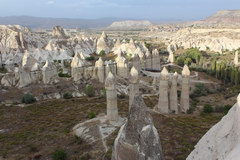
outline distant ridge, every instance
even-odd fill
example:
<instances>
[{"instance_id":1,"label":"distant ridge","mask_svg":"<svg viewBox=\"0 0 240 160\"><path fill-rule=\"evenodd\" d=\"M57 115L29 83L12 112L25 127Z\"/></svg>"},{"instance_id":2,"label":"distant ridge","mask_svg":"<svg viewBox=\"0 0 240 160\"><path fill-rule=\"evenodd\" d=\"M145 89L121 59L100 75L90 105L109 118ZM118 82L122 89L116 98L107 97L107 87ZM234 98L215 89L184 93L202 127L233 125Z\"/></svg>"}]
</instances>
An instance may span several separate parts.
<instances>
[{"instance_id":1,"label":"distant ridge","mask_svg":"<svg viewBox=\"0 0 240 160\"><path fill-rule=\"evenodd\" d=\"M84 29L99 28L104 28L108 26L114 22L115 21L117 21L126 20L122 18L110 18L90 19L80 19L60 18L44 18L40 17L22 16L10 16L8 17L0 17L0 25L19 25L34 29L49 29L57 25L61 26L65 28L80 28Z\"/></svg>"},{"instance_id":2,"label":"distant ridge","mask_svg":"<svg viewBox=\"0 0 240 160\"><path fill-rule=\"evenodd\" d=\"M113 22L109 27L108 25L107 29L118 30L124 30L139 29L143 29L149 27L153 25L150 21L146 20L128 20L124 21L119 21Z\"/></svg>"},{"instance_id":3,"label":"distant ridge","mask_svg":"<svg viewBox=\"0 0 240 160\"><path fill-rule=\"evenodd\" d=\"M219 11L215 14L211 16L204 20L204 22L211 23L218 23L222 24L221 23L225 24L229 23L230 24L239 24L240 22L240 10L223 10Z\"/></svg>"}]
</instances>

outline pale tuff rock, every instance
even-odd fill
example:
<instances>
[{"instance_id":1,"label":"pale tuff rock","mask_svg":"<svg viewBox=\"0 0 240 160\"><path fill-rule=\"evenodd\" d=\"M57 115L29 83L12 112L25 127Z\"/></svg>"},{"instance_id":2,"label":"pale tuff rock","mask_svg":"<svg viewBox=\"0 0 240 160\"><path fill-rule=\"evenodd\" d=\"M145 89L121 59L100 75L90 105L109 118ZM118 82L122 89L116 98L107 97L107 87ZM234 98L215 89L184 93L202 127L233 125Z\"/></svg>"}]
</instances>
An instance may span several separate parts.
<instances>
[{"instance_id":1,"label":"pale tuff rock","mask_svg":"<svg viewBox=\"0 0 240 160\"><path fill-rule=\"evenodd\" d=\"M133 100L135 96L135 95L139 93L139 73L137 69L133 66L130 72L129 81L130 82L129 85L129 111L131 106L132 106Z\"/></svg>"},{"instance_id":2,"label":"pale tuff rock","mask_svg":"<svg viewBox=\"0 0 240 160\"><path fill-rule=\"evenodd\" d=\"M95 66L96 69L97 67L97 74L98 80L102 83L104 83L105 78L104 63L104 62L101 57L100 57L98 61L96 61Z\"/></svg>"},{"instance_id":3,"label":"pale tuff rock","mask_svg":"<svg viewBox=\"0 0 240 160\"><path fill-rule=\"evenodd\" d=\"M73 59L72 58L71 66L72 68L81 67L88 66L89 64L84 58L84 57L82 53L76 53Z\"/></svg>"},{"instance_id":4,"label":"pale tuff rock","mask_svg":"<svg viewBox=\"0 0 240 160\"><path fill-rule=\"evenodd\" d=\"M164 67L161 73L159 88L159 98L158 105L156 109L156 111L157 111L163 114L167 114L169 113L169 109L168 92L169 85L168 82L169 78L169 74L166 68Z\"/></svg>"},{"instance_id":5,"label":"pale tuff rock","mask_svg":"<svg viewBox=\"0 0 240 160\"><path fill-rule=\"evenodd\" d=\"M51 84L57 82L58 80L57 81L58 75L57 69L56 67L52 62L46 61L46 62L42 69L43 81L44 84Z\"/></svg>"},{"instance_id":6,"label":"pale tuff rock","mask_svg":"<svg viewBox=\"0 0 240 160\"><path fill-rule=\"evenodd\" d=\"M106 61L105 64L106 68L105 66L105 73L107 76L110 71L115 77L117 71L116 68L117 70L116 65L117 64L113 63L110 59L110 61Z\"/></svg>"},{"instance_id":7,"label":"pale tuff rock","mask_svg":"<svg viewBox=\"0 0 240 160\"><path fill-rule=\"evenodd\" d=\"M180 107L180 111L184 113L188 113L186 112L188 111L190 106L189 105L189 97L190 83L189 85L190 81L190 77L189 79L190 73L189 69L187 65L185 65L182 72L182 90L181 94Z\"/></svg>"},{"instance_id":8,"label":"pale tuff rock","mask_svg":"<svg viewBox=\"0 0 240 160\"><path fill-rule=\"evenodd\" d=\"M145 68L150 69L152 69L152 56L150 51L147 51L146 53L145 64Z\"/></svg>"},{"instance_id":9,"label":"pale tuff rock","mask_svg":"<svg viewBox=\"0 0 240 160\"><path fill-rule=\"evenodd\" d=\"M135 96L133 103L131 107L127 122L122 126L114 143L114 146L112 156L112 160L162 160L162 156L161 145L158 133L156 129L153 124L152 118L150 114L147 110L146 106L141 96L137 95L139 96Z\"/></svg>"},{"instance_id":10,"label":"pale tuff rock","mask_svg":"<svg viewBox=\"0 0 240 160\"><path fill-rule=\"evenodd\" d=\"M167 69L165 68L167 67L164 67L161 73L161 79L168 79L169 73Z\"/></svg>"},{"instance_id":11,"label":"pale tuff rock","mask_svg":"<svg viewBox=\"0 0 240 160\"><path fill-rule=\"evenodd\" d=\"M53 26L53 30L52 34L54 37L61 38L66 38L67 37L63 28L59 26L55 26L54 28Z\"/></svg>"},{"instance_id":12,"label":"pale tuff rock","mask_svg":"<svg viewBox=\"0 0 240 160\"><path fill-rule=\"evenodd\" d=\"M145 55L142 51L140 47L138 47L135 52L134 55L138 55L141 61L143 60Z\"/></svg>"},{"instance_id":13,"label":"pale tuff rock","mask_svg":"<svg viewBox=\"0 0 240 160\"><path fill-rule=\"evenodd\" d=\"M171 51L171 53L169 53L168 62L170 63L174 63L175 57L174 59L174 55Z\"/></svg>"},{"instance_id":14,"label":"pale tuff rock","mask_svg":"<svg viewBox=\"0 0 240 160\"><path fill-rule=\"evenodd\" d=\"M156 49L152 51L152 69L159 70L160 70L161 66L160 65L160 58L159 53L157 49Z\"/></svg>"},{"instance_id":15,"label":"pale tuff rock","mask_svg":"<svg viewBox=\"0 0 240 160\"><path fill-rule=\"evenodd\" d=\"M0 45L2 53L9 53L13 51L14 50L19 52L20 51L25 51L23 50L27 49L25 43L24 37L22 32L26 32L27 35L29 31L30 30L23 28L22 28L19 26L14 26L10 25L6 26L4 25L0 25Z\"/></svg>"},{"instance_id":16,"label":"pale tuff rock","mask_svg":"<svg viewBox=\"0 0 240 160\"><path fill-rule=\"evenodd\" d=\"M184 65L182 72L182 75L185 76L190 76L190 71L187 65Z\"/></svg>"},{"instance_id":17,"label":"pale tuff rock","mask_svg":"<svg viewBox=\"0 0 240 160\"><path fill-rule=\"evenodd\" d=\"M118 54L118 56L115 60L115 61L117 65L117 72L118 76L122 77L123 78L128 78L128 64L126 58L123 57L122 54Z\"/></svg>"},{"instance_id":18,"label":"pale tuff rock","mask_svg":"<svg viewBox=\"0 0 240 160\"><path fill-rule=\"evenodd\" d=\"M136 54L136 56L135 54L132 60L132 64L139 72L141 68L141 64L139 55Z\"/></svg>"},{"instance_id":19,"label":"pale tuff rock","mask_svg":"<svg viewBox=\"0 0 240 160\"><path fill-rule=\"evenodd\" d=\"M144 42L141 42L139 46L144 53L147 53L145 52L149 51Z\"/></svg>"},{"instance_id":20,"label":"pale tuff rock","mask_svg":"<svg viewBox=\"0 0 240 160\"><path fill-rule=\"evenodd\" d=\"M178 112L178 101L177 88L177 84L178 74L179 73L175 72L172 77L170 91L169 97L170 105L170 112L173 113L177 114Z\"/></svg>"},{"instance_id":21,"label":"pale tuff rock","mask_svg":"<svg viewBox=\"0 0 240 160\"><path fill-rule=\"evenodd\" d=\"M25 71L34 71L39 70L39 65L37 60L36 60L27 50L24 54L22 61L22 66Z\"/></svg>"},{"instance_id":22,"label":"pale tuff rock","mask_svg":"<svg viewBox=\"0 0 240 160\"><path fill-rule=\"evenodd\" d=\"M82 79L84 76L85 67L89 66L89 63L84 59L81 58L83 57L81 53L76 53L71 63L71 74L72 76L74 81L78 81Z\"/></svg>"},{"instance_id":23,"label":"pale tuff rock","mask_svg":"<svg viewBox=\"0 0 240 160\"><path fill-rule=\"evenodd\" d=\"M235 54L234 61L234 65L238 66L239 65L238 56L238 51L236 51Z\"/></svg>"},{"instance_id":24,"label":"pale tuff rock","mask_svg":"<svg viewBox=\"0 0 240 160\"><path fill-rule=\"evenodd\" d=\"M192 152L187 158L187 160L220 160L239 160L240 154L239 149L240 151L240 115L240 94L237 99L237 103L233 106L226 116L223 117L222 120L212 127L200 140L195 147L195 148Z\"/></svg>"},{"instance_id":25,"label":"pale tuff rock","mask_svg":"<svg viewBox=\"0 0 240 160\"><path fill-rule=\"evenodd\" d=\"M138 83L139 81L139 73L137 69L133 66L131 69L130 74L130 75L129 79L131 83Z\"/></svg>"},{"instance_id":26,"label":"pale tuff rock","mask_svg":"<svg viewBox=\"0 0 240 160\"><path fill-rule=\"evenodd\" d=\"M35 84L40 82L42 79L42 72L40 71L27 71L23 69L20 69L19 74L19 80L18 87L21 88L25 87L31 84Z\"/></svg>"},{"instance_id":27,"label":"pale tuff rock","mask_svg":"<svg viewBox=\"0 0 240 160\"><path fill-rule=\"evenodd\" d=\"M118 41L116 41L113 49L111 50L116 54L118 54L114 52L119 52L117 51L121 50L121 43L119 39L116 40Z\"/></svg>"},{"instance_id":28,"label":"pale tuff rock","mask_svg":"<svg viewBox=\"0 0 240 160\"><path fill-rule=\"evenodd\" d=\"M1 83L2 85L7 87L16 86L19 80L19 74L17 73L9 73L5 74L1 80Z\"/></svg>"},{"instance_id":29,"label":"pale tuff rock","mask_svg":"<svg viewBox=\"0 0 240 160\"><path fill-rule=\"evenodd\" d=\"M205 51L209 49L209 50L221 53L225 50L233 51L238 49L239 47L240 49L240 40L232 35L232 33L236 33L236 36L240 31L235 29L213 29L215 28L209 29L204 29L186 28L188 29L183 29L172 35L170 39L172 45L178 46L178 48L183 47L184 49L191 48L198 48L201 50ZM217 35L215 34L218 33ZM165 37L168 38L170 37Z\"/></svg>"},{"instance_id":30,"label":"pale tuff rock","mask_svg":"<svg viewBox=\"0 0 240 160\"><path fill-rule=\"evenodd\" d=\"M109 72L105 82L106 95L107 101L107 117L109 121L116 121L114 122L118 121L118 114L117 97L117 92L115 84L115 79L114 75L110 72Z\"/></svg>"},{"instance_id":31,"label":"pale tuff rock","mask_svg":"<svg viewBox=\"0 0 240 160\"><path fill-rule=\"evenodd\" d=\"M105 51L105 53L109 53L110 52L110 48L107 35L106 35L104 31L99 39L98 39L97 43L97 47L96 51L98 55L101 51Z\"/></svg>"}]
</instances>

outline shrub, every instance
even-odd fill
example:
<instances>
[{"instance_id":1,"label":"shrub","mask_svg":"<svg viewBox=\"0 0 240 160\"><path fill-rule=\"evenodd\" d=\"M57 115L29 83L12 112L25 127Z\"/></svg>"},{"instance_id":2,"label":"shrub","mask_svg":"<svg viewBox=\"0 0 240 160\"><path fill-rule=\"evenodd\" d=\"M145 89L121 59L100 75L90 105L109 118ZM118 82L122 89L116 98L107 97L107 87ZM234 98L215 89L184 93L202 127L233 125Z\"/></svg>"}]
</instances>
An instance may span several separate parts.
<instances>
[{"instance_id":1,"label":"shrub","mask_svg":"<svg viewBox=\"0 0 240 160\"><path fill-rule=\"evenodd\" d=\"M89 97L93 97L95 94L95 90L93 86L91 85L86 85L85 89L84 90L85 94Z\"/></svg>"},{"instance_id":2,"label":"shrub","mask_svg":"<svg viewBox=\"0 0 240 160\"><path fill-rule=\"evenodd\" d=\"M72 94L70 93L64 93L63 96L64 99L69 99L73 98Z\"/></svg>"},{"instance_id":3,"label":"shrub","mask_svg":"<svg viewBox=\"0 0 240 160\"><path fill-rule=\"evenodd\" d=\"M106 55L105 51L103 50L101 51L100 51L99 55L102 56Z\"/></svg>"},{"instance_id":4,"label":"shrub","mask_svg":"<svg viewBox=\"0 0 240 160\"><path fill-rule=\"evenodd\" d=\"M224 114L227 114L228 112L232 107L231 105L225 105L224 108Z\"/></svg>"},{"instance_id":5,"label":"shrub","mask_svg":"<svg viewBox=\"0 0 240 160\"><path fill-rule=\"evenodd\" d=\"M192 98L196 97L205 96L209 93L209 90L202 84L196 84L195 88L192 94L191 95Z\"/></svg>"},{"instance_id":6,"label":"shrub","mask_svg":"<svg viewBox=\"0 0 240 160\"><path fill-rule=\"evenodd\" d=\"M206 113L212 113L214 110L212 106L208 104L206 104L205 106L204 104L203 112Z\"/></svg>"},{"instance_id":7,"label":"shrub","mask_svg":"<svg viewBox=\"0 0 240 160\"><path fill-rule=\"evenodd\" d=\"M96 113L94 112L89 112L87 117L90 119L92 119L96 117Z\"/></svg>"},{"instance_id":8,"label":"shrub","mask_svg":"<svg viewBox=\"0 0 240 160\"><path fill-rule=\"evenodd\" d=\"M53 160L66 160L67 158L67 153L63 150L59 150L55 151L52 155Z\"/></svg>"},{"instance_id":9,"label":"shrub","mask_svg":"<svg viewBox=\"0 0 240 160\"><path fill-rule=\"evenodd\" d=\"M84 58L88 61L94 61L95 59L95 57L92 56Z\"/></svg>"},{"instance_id":10,"label":"shrub","mask_svg":"<svg viewBox=\"0 0 240 160\"><path fill-rule=\"evenodd\" d=\"M70 75L66 73L61 72L57 75L60 77L69 78L72 77Z\"/></svg>"},{"instance_id":11,"label":"shrub","mask_svg":"<svg viewBox=\"0 0 240 160\"><path fill-rule=\"evenodd\" d=\"M29 104L36 102L36 99L33 95L29 94L25 94L22 98L22 103Z\"/></svg>"}]
</instances>

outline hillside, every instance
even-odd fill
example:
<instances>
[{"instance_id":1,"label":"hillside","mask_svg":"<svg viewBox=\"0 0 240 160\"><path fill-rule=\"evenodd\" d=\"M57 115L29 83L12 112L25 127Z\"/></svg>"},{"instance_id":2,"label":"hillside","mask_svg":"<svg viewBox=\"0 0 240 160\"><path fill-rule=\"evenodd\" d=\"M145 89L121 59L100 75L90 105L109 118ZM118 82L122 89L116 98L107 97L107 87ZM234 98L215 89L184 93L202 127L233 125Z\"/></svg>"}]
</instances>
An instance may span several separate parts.
<instances>
[{"instance_id":1,"label":"hillside","mask_svg":"<svg viewBox=\"0 0 240 160\"><path fill-rule=\"evenodd\" d=\"M228 24L226 23L235 24L239 24L240 22L240 10L221 10L223 11L219 11L215 14L211 16L204 20L204 22L211 23L219 23Z\"/></svg>"}]
</instances>

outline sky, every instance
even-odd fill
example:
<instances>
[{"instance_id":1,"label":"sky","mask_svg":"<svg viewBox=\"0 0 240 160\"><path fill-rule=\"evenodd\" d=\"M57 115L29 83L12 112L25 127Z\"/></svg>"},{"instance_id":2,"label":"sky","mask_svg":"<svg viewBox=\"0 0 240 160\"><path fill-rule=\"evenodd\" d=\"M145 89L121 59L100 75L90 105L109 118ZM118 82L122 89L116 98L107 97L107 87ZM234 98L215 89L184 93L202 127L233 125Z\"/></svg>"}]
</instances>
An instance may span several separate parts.
<instances>
[{"instance_id":1,"label":"sky","mask_svg":"<svg viewBox=\"0 0 240 160\"><path fill-rule=\"evenodd\" d=\"M138 19L159 20L198 20L203 19L213 14L219 10L240 9L240 0L0 0L0 17L11 16L32 16L43 17L66 18L78 18L93 19L109 17L120 18Z\"/></svg>"}]
</instances>

